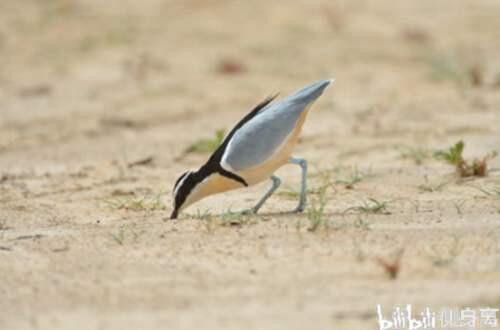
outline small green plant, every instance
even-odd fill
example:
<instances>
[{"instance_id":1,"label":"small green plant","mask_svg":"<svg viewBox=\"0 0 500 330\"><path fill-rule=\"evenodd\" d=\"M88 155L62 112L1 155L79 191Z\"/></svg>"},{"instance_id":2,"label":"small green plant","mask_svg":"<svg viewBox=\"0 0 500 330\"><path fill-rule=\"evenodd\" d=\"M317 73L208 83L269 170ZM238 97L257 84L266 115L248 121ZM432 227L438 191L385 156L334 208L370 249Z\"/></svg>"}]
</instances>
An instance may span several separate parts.
<instances>
[{"instance_id":1,"label":"small green plant","mask_svg":"<svg viewBox=\"0 0 500 330\"><path fill-rule=\"evenodd\" d=\"M196 219L204 221L208 221L212 219L213 217L209 210L206 210L202 212L198 209L196 215L193 217Z\"/></svg>"},{"instance_id":2,"label":"small green plant","mask_svg":"<svg viewBox=\"0 0 500 330\"><path fill-rule=\"evenodd\" d=\"M300 193L296 191L290 190L284 190L276 193L276 195L282 197L286 199L294 200L298 198L300 195ZM308 189L308 194L309 196L310 192Z\"/></svg>"},{"instance_id":3,"label":"small green plant","mask_svg":"<svg viewBox=\"0 0 500 330\"><path fill-rule=\"evenodd\" d=\"M451 165L455 166L457 173L460 177L465 177L478 176L482 177L487 175L488 171L488 162L493 159L498 155L496 151L491 152L480 159L475 159L471 162L467 161L463 158L463 152L465 147L465 143L463 141L459 141L446 150L439 150L434 153L434 157L439 160L442 160Z\"/></svg>"},{"instance_id":4,"label":"small green plant","mask_svg":"<svg viewBox=\"0 0 500 330\"><path fill-rule=\"evenodd\" d=\"M311 173L307 176L318 181L323 185L331 183L331 178L334 173L338 173L341 169L340 167L336 167L328 169L321 169L315 166L314 165L315 171Z\"/></svg>"},{"instance_id":5,"label":"small green plant","mask_svg":"<svg viewBox=\"0 0 500 330\"><path fill-rule=\"evenodd\" d=\"M387 211L388 201L379 201L373 198L368 198L368 200L366 200L362 201L362 205L350 207L346 209L343 213L347 213L351 211L357 211L362 213L383 214L389 214L391 213Z\"/></svg>"},{"instance_id":6,"label":"small green plant","mask_svg":"<svg viewBox=\"0 0 500 330\"><path fill-rule=\"evenodd\" d=\"M311 232L315 232L322 226L326 228L328 225L328 221L325 217L326 196L327 188L328 190L328 185L324 185L319 188L319 193L317 197L311 201L311 206L307 210L306 214L309 221L310 225L307 230Z\"/></svg>"},{"instance_id":7,"label":"small green plant","mask_svg":"<svg viewBox=\"0 0 500 330\"><path fill-rule=\"evenodd\" d=\"M481 187L473 185L469 185L469 186L478 190L482 192L486 195L491 196L500 196L500 187L497 187L492 189L488 189Z\"/></svg>"},{"instance_id":8,"label":"small green plant","mask_svg":"<svg viewBox=\"0 0 500 330\"><path fill-rule=\"evenodd\" d=\"M214 138L200 139L196 141L187 148L185 149L184 154L195 153L201 154L205 154L210 153L214 151L220 146L224 139L225 133L225 129L220 129L215 131Z\"/></svg>"},{"instance_id":9,"label":"small green plant","mask_svg":"<svg viewBox=\"0 0 500 330\"><path fill-rule=\"evenodd\" d=\"M157 211L166 209L166 205L161 201L161 197L162 193L152 196L124 196L111 199L104 200L104 203L109 207L120 210L137 211Z\"/></svg>"},{"instance_id":10,"label":"small green plant","mask_svg":"<svg viewBox=\"0 0 500 330\"><path fill-rule=\"evenodd\" d=\"M335 181L335 183L344 185L346 189L354 189L354 185L362 181L367 175L368 174L359 171L357 167L355 167L348 177L344 179L339 179Z\"/></svg>"},{"instance_id":11,"label":"small green plant","mask_svg":"<svg viewBox=\"0 0 500 330\"><path fill-rule=\"evenodd\" d=\"M500 196L500 187L496 187L498 188L494 188L491 192L492 195Z\"/></svg>"},{"instance_id":12,"label":"small green plant","mask_svg":"<svg viewBox=\"0 0 500 330\"><path fill-rule=\"evenodd\" d=\"M354 222L348 221L343 221L339 223L334 223L330 225L330 228L336 230L345 230L354 228L362 231L366 231L371 230L371 228L369 222L362 218L361 214L358 214L357 218Z\"/></svg>"},{"instance_id":13,"label":"small green plant","mask_svg":"<svg viewBox=\"0 0 500 330\"><path fill-rule=\"evenodd\" d=\"M300 196L300 192L291 190L284 190L276 193L276 195L277 195L286 199L295 200L299 198ZM318 188L307 189L307 196L317 196L321 194L321 188L322 187Z\"/></svg>"},{"instance_id":14,"label":"small green plant","mask_svg":"<svg viewBox=\"0 0 500 330\"><path fill-rule=\"evenodd\" d=\"M223 226L235 226L239 227L250 223L252 219L252 213L249 211L234 211L228 210L226 211L220 215L220 224Z\"/></svg>"},{"instance_id":15,"label":"small green plant","mask_svg":"<svg viewBox=\"0 0 500 330\"><path fill-rule=\"evenodd\" d=\"M212 233L214 230L216 224L215 219L215 217L211 214L209 210L206 210L202 212L199 210L197 210L197 214L193 217L198 220L202 221L203 224L205 228L208 233Z\"/></svg>"},{"instance_id":16,"label":"small green plant","mask_svg":"<svg viewBox=\"0 0 500 330\"><path fill-rule=\"evenodd\" d=\"M463 151L465 146L464 142L460 140L452 146L447 150L439 150L434 153L434 157L437 159L443 160L452 165L458 166L464 161L463 158Z\"/></svg>"},{"instance_id":17,"label":"small green plant","mask_svg":"<svg viewBox=\"0 0 500 330\"><path fill-rule=\"evenodd\" d=\"M491 191L492 196L493 195L500 196L500 187L497 187L495 188Z\"/></svg>"},{"instance_id":18,"label":"small green plant","mask_svg":"<svg viewBox=\"0 0 500 330\"><path fill-rule=\"evenodd\" d=\"M311 175L319 185L313 188L307 189L307 194L311 199L311 209L306 210L306 216L307 214L309 219L309 212L317 214L320 210L325 208L326 202L326 194L327 190L331 187L331 179L332 171L328 170L319 170ZM288 190L277 192L279 196L290 199L297 199L301 196L299 192ZM300 228L300 220L298 225Z\"/></svg>"}]
</instances>

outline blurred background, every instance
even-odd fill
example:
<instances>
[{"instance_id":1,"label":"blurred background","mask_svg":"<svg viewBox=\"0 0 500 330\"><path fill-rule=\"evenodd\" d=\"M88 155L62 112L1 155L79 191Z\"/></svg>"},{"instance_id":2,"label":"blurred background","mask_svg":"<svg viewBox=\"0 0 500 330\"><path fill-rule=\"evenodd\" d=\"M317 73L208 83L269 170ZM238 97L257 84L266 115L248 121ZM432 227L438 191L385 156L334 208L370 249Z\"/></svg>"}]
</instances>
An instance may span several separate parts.
<instances>
[{"instance_id":1,"label":"blurred background","mask_svg":"<svg viewBox=\"0 0 500 330\"><path fill-rule=\"evenodd\" d=\"M195 121L197 114L238 112L237 117L268 94L277 91L289 92L317 79L336 77L337 83L325 106L354 114L373 106L389 108L415 116L427 110L437 116L444 111L459 112L465 108L481 111L497 105L500 82L500 67L498 57L500 50L499 2L494 0L472 1L449 1L387 2L363 0L345 1L295 1L259 2L203 0L174 1L162 0L131 1L41 0L3 1L0 5L0 54L1 150L39 143L63 141L69 137L105 134L118 126L134 126L167 125L173 116L187 115Z\"/></svg>"}]
</instances>

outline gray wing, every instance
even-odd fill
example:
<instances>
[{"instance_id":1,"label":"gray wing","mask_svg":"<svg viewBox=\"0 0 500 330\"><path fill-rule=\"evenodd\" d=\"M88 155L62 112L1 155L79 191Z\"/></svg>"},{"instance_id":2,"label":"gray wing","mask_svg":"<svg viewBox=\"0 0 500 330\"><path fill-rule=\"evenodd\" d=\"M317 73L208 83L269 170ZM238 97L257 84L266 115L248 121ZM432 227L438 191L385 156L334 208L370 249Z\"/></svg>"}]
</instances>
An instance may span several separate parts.
<instances>
[{"instance_id":1,"label":"gray wing","mask_svg":"<svg viewBox=\"0 0 500 330\"><path fill-rule=\"evenodd\" d=\"M331 82L331 80L325 80L313 84L295 93L279 102L269 105L259 112L258 115L242 126L233 136L229 142L222 158L222 166L227 165L234 171L241 171L261 164L269 160L285 141L294 128L302 112L321 95L324 90Z\"/></svg>"}]
</instances>

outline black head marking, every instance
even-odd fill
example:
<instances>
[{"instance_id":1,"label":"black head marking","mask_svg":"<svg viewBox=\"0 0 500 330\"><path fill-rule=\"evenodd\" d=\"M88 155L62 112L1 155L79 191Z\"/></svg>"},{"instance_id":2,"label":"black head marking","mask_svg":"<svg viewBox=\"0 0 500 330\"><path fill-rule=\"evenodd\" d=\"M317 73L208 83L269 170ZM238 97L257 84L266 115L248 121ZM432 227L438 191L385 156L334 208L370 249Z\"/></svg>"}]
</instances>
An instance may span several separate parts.
<instances>
[{"instance_id":1,"label":"black head marking","mask_svg":"<svg viewBox=\"0 0 500 330\"><path fill-rule=\"evenodd\" d=\"M174 187L174 209L171 215L171 219L177 219L178 212L181 207L185 202L188 196L197 184L201 182L202 180L197 172L187 171L180 176L177 180Z\"/></svg>"},{"instance_id":2,"label":"black head marking","mask_svg":"<svg viewBox=\"0 0 500 330\"><path fill-rule=\"evenodd\" d=\"M184 178L192 171L187 171L185 172L176 180L173 191L174 191L174 194L177 187L183 178Z\"/></svg>"}]
</instances>

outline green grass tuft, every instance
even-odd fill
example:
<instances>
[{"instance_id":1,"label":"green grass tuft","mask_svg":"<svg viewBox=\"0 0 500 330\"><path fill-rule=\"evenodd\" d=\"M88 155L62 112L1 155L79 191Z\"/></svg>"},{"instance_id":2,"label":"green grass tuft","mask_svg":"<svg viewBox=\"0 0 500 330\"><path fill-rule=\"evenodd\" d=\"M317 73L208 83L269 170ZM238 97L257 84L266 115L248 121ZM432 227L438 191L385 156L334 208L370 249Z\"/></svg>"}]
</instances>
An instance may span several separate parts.
<instances>
[{"instance_id":1,"label":"green grass tuft","mask_svg":"<svg viewBox=\"0 0 500 330\"><path fill-rule=\"evenodd\" d=\"M442 160L450 164L455 166L459 166L463 161L463 151L465 146L464 142L463 143L462 139L446 150L439 150L434 153L434 157L437 159Z\"/></svg>"},{"instance_id":2,"label":"green grass tuft","mask_svg":"<svg viewBox=\"0 0 500 330\"><path fill-rule=\"evenodd\" d=\"M184 154L194 153L201 154L205 154L210 153L216 150L222 143L224 139L225 135L225 129L219 129L214 134L213 138L201 139L196 141L187 148L185 149Z\"/></svg>"},{"instance_id":3,"label":"green grass tuft","mask_svg":"<svg viewBox=\"0 0 500 330\"><path fill-rule=\"evenodd\" d=\"M319 188L319 192L317 197L311 200L311 206L306 210L306 215L309 221L310 225L307 230L311 232L315 232L322 227L326 229L328 226L328 221L325 216L325 208L327 200L326 199L326 193L329 185L325 184Z\"/></svg>"},{"instance_id":4,"label":"green grass tuft","mask_svg":"<svg viewBox=\"0 0 500 330\"><path fill-rule=\"evenodd\" d=\"M490 196L500 196L500 187L496 187L491 189L487 189L479 186L472 185L468 185L468 186L476 189L484 193L485 195Z\"/></svg>"},{"instance_id":5,"label":"green grass tuft","mask_svg":"<svg viewBox=\"0 0 500 330\"><path fill-rule=\"evenodd\" d=\"M387 211L388 201L379 201L373 198L368 198L368 200L366 201L362 201L362 205L350 207L346 209L343 213L347 213L351 211L357 211L362 213L383 214L391 214L389 213L391 212Z\"/></svg>"},{"instance_id":6,"label":"green grass tuft","mask_svg":"<svg viewBox=\"0 0 500 330\"><path fill-rule=\"evenodd\" d=\"M249 211L234 211L228 210L226 211L220 215L220 224L223 226L237 226L237 227L252 223L253 215L254 214Z\"/></svg>"},{"instance_id":7,"label":"green grass tuft","mask_svg":"<svg viewBox=\"0 0 500 330\"><path fill-rule=\"evenodd\" d=\"M342 179L338 179L334 182L337 184L342 184L344 185L346 189L354 189L354 185L362 181L364 178L368 176L368 174L363 172L359 171L357 167L354 167L354 168L350 174L346 178Z\"/></svg>"},{"instance_id":8,"label":"green grass tuft","mask_svg":"<svg viewBox=\"0 0 500 330\"><path fill-rule=\"evenodd\" d=\"M434 153L434 157L437 159L442 160L451 165L455 166L457 172L460 177L465 177L478 176L482 177L487 175L488 171L488 162L496 157L499 154L495 151L491 152L479 159L475 159L471 162L464 159L463 156L463 152L465 147L465 143L463 141L459 141L446 150L439 150Z\"/></svg>"},{"instance_id":9,"label":"green grass tuft","mask_svg":"<svg viewBox=\"0 0 500 330\"><path fill-rule=\"evenodd\" d=\"M126 196L107 199L103 201L108 207L119 210L138 211L161 211L166 210L166 205L162 202L161 197L162 193L158 193L157 195L151 196Z\"/></svg>"}]
</instances>

